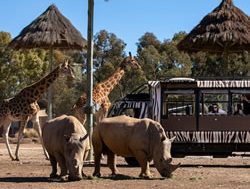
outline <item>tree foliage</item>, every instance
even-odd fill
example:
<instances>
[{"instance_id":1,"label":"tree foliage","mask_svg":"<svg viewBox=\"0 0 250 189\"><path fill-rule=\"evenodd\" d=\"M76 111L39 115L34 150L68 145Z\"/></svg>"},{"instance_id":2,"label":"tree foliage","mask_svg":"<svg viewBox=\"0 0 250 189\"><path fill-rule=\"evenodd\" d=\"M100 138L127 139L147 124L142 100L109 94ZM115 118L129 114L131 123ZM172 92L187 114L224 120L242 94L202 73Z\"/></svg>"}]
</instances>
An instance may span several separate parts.
<instances>
[{"instance_id":1,"label":"tree foliage","mask_svg":"<svg viewBox=\"0 0 250 189\"><path fill-rule=\"evenodd\" d=\"M47 66L44 62L45 62L46 55L45 51L41 50L34 50L14 51L7 46L11 40L11 35L6 32L0 32L0 73L1 71L0 78L0 89L2 92L0 96L1 99L8 98L13 96L23 88L39 79L46 72Z\"/></svg>"},{"instance_id":2,"label":"tree foliage","mask_svg":"<svg viewBox=\"0 0 250 189\"><path fill-rule=\"evenodd\" d=\"M165 40L161 42L156 38L154 34L150 33L146 33L139 39L138 48L138 57L143 67L143 70L147 80L156 80L165 79L169 77L176 76L191 76L191 71L192 63L190 57L186 54L179 52L177 48L177 43L184 37L183 33L176 34L172 40Z\"/></svg>"},{"instance_id":3,"label":"tree foliage","mask_svg":"<svg viewBox=\"0 0 250 189\"><path fill-rule=\"evenodd\" d=\"M238 54L213 55L199 52L192 56L193 65L192 70L192 76L195 77L216 77L225 78L225 77L229 78L244 77L249 76L249 65L250 67L249 60L250 60L249 53L245 52Z\"/></svg>"},{"instance_id":4,"label":"tree foliage","mask_svg":"<svg viewBox=\"0 0 250 189\"><path fill-rule=\"evenodd\" d=\"M167 39L160 41L153 33L147 32L138 39L136 57L142 69L137 70L128 68L123 78L110 94L110 98L112 102L123 97L131 91L149 80L163 80L170 77L181 76L198 78L203 77L241 77L249 76L250 64L250 57L248 52L244 52L240 54L233 54L213 55L203 52L189 55L189 54L178 51L177 44L186 36L186 32L180 32L175 34L172 39ZM7 47L11 39L11 35L7 32L0 32L0 33L0 91L0 99L8 98L12 97L22 89L45 76L49 71L48 51L37 49L15 51ZM64 113L69 113L72 106L86 88L86 52L65 51L55 50L53 57L53 65L54 67L63 62L65 58L69 58L72 62L76 63L75 70L76 76L76 80L70 80L66 78L60 78L52 85L53 89L53 105L54 115L58 116ZM118 38L114 33L110 33L105 30L100 30L94 37L94 85L98 82L102 81L110 76L117 68L119 64L127 54L125 51L126 44L123 40Z\"/></svg>"},{"instance_id":5,"label":"tree foliage","mask_svg":"<svg viewBox=\"0 0 250 189\"><path fill-rule=\"evenodd\" d=\"M95 43L94 53L95 65L96 70L95 73L95 82L99 82L110 77L112 73L116 70L118 66L126 55L124 48L125 49L126 44L113 33L109 33L104 30L102 30L96 34L94 39ZM132 70L128 67L124 76L117 86L115 87L110 96L111 101L122 98L127 93L131 90L131 86L135 86L145 81L141 71L139 70Z\"/></svg>"}]
</instances>

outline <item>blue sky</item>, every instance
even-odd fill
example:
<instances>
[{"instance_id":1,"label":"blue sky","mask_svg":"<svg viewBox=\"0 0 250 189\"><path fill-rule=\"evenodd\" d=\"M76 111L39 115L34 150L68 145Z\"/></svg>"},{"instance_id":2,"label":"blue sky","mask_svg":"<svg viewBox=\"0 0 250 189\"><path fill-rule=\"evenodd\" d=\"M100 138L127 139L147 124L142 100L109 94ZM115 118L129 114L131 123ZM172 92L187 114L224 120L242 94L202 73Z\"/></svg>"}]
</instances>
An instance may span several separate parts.
<instances>
[{"instance_id":1,"label":"blue sky","mask_svg":"<svg viewBox=\"0 0 250 189\"><path fill-rule=\"evenodd\" d=\"M193 27L197 25L202 18L207 14L211 12L214 8L218 6L221 0L110 0L107 2L103 0L95 0L94 34L103 29L113 33L127 44L126 51L131 51L132 53L136 53L136 44L141 36L146 32L153 32L157 38L162 41L165 39L171 39L176 32L183 31L189 32ZM20 31L37 17L45 11L50 4L55 4L63 15L67 17L78 30L80 31L84 38L87 38L87 14L88 0L2 0L0 10L0 31L10 32L13 38L14 37L19 34ZM250 15L250 0L234 0L234 4L242 10L248 15Z\"/></svg>"}]
</instances>

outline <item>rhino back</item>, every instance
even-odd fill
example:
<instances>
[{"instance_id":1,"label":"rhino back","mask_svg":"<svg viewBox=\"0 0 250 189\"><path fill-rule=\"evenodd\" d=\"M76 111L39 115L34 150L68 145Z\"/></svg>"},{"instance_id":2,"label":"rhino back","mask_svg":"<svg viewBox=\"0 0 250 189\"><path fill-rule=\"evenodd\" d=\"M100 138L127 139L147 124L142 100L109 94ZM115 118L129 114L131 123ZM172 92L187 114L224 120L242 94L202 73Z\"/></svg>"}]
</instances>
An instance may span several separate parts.
<instances>
[{"instance_id":1,"label":"rhino back","mask_svg":"<svg viewBox=\"0 0 250 189\"><path fill-rule=\"evenodd\" d=\"M109 118L105 118L98 126L98 130L101 138L106 146L112 151L118 155L125 156L129 156L133 155L133 151L136 150L146 150L149 140L148 142L147 124L142 120L125 116L116 116L118 117Z\"/></svg>"},{"instance_id":2,"label":"rhino back","mask_svg":"<svg viewBox=\"0 0 250 189\"><path fill-rule=\"evenodd\" d=\"M59 152L63 152L64 147L65 143L65 136L71 136L73 132L74 133L85 135L87 133L83 126L82 125L76 118L72 116L63 115L49 121L44 125L42 134L43 136L44 145L49 153Z\"/></svg>"}]
</instances>

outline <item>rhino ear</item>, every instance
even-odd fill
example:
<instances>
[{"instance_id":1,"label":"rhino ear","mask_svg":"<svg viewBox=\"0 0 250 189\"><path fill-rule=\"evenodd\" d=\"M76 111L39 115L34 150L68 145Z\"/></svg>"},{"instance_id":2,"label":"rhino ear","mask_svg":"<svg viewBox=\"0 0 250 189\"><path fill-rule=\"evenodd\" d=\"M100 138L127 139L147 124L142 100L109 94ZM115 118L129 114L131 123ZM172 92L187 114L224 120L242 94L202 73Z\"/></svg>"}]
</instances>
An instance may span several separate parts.
<instances>
[{"instance_id":1,"label":"rhino ear","mask_svg":"<svg viewBox=\"0 0 250 189\"><path fill-rule=\"evenodd\" d=\"M66 135L64 135L66 141L69 142L70 138L70 136Z\"/></svg>"},{"instance_id":2,"label":"rhino ear","mask_svg":"<svg viewBox=\"0 0 250 189\"><path fill-rule=\"evenodd\" d=\"M162 143L165 139L166 141L166 138L163 134L161 137L161 141Z\"/></svg>"},{"instance_id":3,"label":"rhino ear","mask_svg":"<svg viewBox=\"0 0 250 189\"><path fill-rule=\"evenodd\" d=\"M170 140L169 138L170 142L173 142L175 140L176 136L172 137Z\"/></svg>"},{"instance_id":4,"label":"rhino ear","mask_svg":"<svg viewBox=\"0 0 250 189\"><path fill-rule=\"evenodd\" d=\"M161 137L161 141L162 143L165 139L166 141L166 137L164 136Z\"/></svg>"},{"instance_id":5,"label":"rhino ear","mask_svg":"<svg viewBox=\"0 0 250 189\"><path fill-rule=\"evenodd\" d=\"M159 124L158 128L159 126L159 131L161 139L161 141L162 143L165 139L166 141L166 136L164 135L164 131Z\"/></svg>"},{"instance_id":6,"label":"rhino ear","mask_svg":"<svg viewBox=\"0 0 250 189\"><path fill-rule=\"evenodd\" d=\"M79 141L82 142L86 139L88 138L88 134L86 134L86 135L80 138Z\"/></svg>"},{"instance_id":7,"label":"rhino ear","mask_svg":"<svg viewBox=\"0 0 250 189\"><path fill-rule=\"evenodd\" d=\"M161 136L161 141L162 143L165 139L166 141L166 137L164 133L164 131L160 126L159 132Z\"/></svg>"}]
</instances>

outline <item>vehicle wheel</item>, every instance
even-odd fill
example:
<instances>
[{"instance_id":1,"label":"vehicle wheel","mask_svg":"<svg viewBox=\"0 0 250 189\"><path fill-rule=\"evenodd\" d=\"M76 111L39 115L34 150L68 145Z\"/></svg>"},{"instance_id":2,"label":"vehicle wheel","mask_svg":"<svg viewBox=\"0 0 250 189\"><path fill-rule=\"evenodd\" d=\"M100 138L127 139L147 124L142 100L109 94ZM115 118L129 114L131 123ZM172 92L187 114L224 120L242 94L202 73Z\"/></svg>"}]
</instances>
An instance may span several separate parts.
<instances>
[{"instance_id":1,"label":"vehicle wheel","mask_svg":"<svg viewBox=\"0 0 250 189\"><path fill-rule=\"evenodd\" d=\"M139 165L139 164L135 157L125 157L125 160L129 166L134 167L138 167Z\"/></svg>"}]
</instances>

